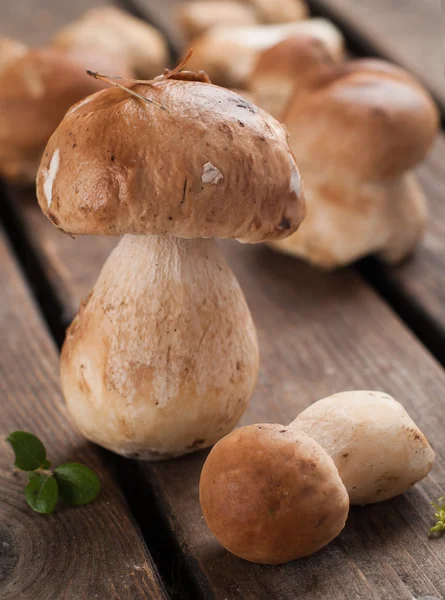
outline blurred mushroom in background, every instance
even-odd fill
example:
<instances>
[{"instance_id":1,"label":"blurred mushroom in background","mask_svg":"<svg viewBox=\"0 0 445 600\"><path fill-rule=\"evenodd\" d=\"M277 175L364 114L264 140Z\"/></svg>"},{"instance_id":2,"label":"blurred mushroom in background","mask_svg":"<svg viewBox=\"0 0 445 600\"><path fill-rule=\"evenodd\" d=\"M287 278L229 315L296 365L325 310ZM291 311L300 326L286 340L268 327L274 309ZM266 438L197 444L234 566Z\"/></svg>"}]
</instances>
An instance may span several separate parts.
<instances>
[{"instance_id":1,"label":"blurred mushroom in background","mask_svg":"<svg viewBox=\"0 0 445 600\"><path fill-rule=\"evenodd\" d=\"M374 252L387 263L397 263L412 252L424 233L427 216L426 200L412 170L426 157L434 141L439 125L438 111L428 92L407 72L384 61L376 60L351 60L340 64L330 63L325 52L319 52L313 41L290 38L264 53L258 60L251 79L251 85L257 103L285 124L290 134L290 145L303 177L307 200L307 216L297 233L282 241L269 243L273 248L302 258L319 267L329 269L344 266Z\"/></svg>"},{"instance_id":2,"label":"blurred mushroom in background","mask_svg":"<svg viewBox=\"0 0 445 600\"><path fill-rule=\"evenodd\" d=\"M263 25L247 27L233 27L217 26L200 36L191 43L194 52L188 64L189 68L195 70L202 69L207 72L213 83L219 85L230 88L249 89L252 71L259 54L290 36L297 37L301 36L305 38L309 36L323 44L334 62L342 60L344 51L344 43L342 34L335 26L325 19L309 19L278 25Z\"/></svg>"},{"instance_id":3,"label":"blurred mushroom in background","mask_svg":"<svg viewBox=\"0 0 445 600\"><path fill-rule=\"evenodd\" d=\"M308 9L305 0L195 0L181 4L178 10L178 21L188 39L193 39L215 26L248 26L258 24L277 24L300 20L308 17Z\"/></svg>"},{"instance_id":4,"label":"blurred mushroom in background","mask_svg":"<svg viewBox=\"0 0 445 600\"><path fill-rule=\"evenodd\" d=\"M34 182L40 160L46 143L66 112L74 103L104 87L103 83L88 76L85 71L89 69L127 78L136 76L150 78L157 74L166 66L168 57L166 44L161 34L151 26L117 9L107 8L90 11L83 17L62 30L55 36L52 45L41 49L28 49L19 42L5 38L0 41L0 175L11 182L26 185Z\"/></svg>"}]
</instances>

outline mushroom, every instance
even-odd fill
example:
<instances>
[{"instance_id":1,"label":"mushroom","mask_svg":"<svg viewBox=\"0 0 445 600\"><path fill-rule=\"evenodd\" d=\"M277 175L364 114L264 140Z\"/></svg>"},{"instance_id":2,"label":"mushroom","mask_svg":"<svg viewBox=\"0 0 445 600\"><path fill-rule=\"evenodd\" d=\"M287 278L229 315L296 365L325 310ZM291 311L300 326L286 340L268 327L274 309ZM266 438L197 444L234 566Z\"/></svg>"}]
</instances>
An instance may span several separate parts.
<instances>
[{"instance_id":1,"label":"mushroom","mask_svg":"<svg viewBox=\"0 0 445 600\"><path fill-rule=\"evenodd\" d=\"M222 546L237 556L249 561L266 564L279 564L312 554L330 542L342 531L347 518L349 507L348 495L332 460L319 444L303 432L276 424L255 424L235 430L217 443L211 451L202 470L199 489L202 511L208 526Z\"/></svg>"},{"instance_id":2,"label":"mushroom","mask_svg":"<svg viewBox=\"0 0 445 600\"><path fill-rule=\"evenodd\" d=\"M181 4L178 9L178 20L187 37L191 39L205 32L215 26L251 25L264 23L271 24L290 22L306 18L309 14L305 0L192 0L194 1Z\"/></svg>"},{"instance_id":3,"label":"mushroom","mask_svg":"<svg viewBox=\"0 0 445 600\"><path fill-rule=\"evenodd\" d=\"M103 83L88 76L84 70L88 68L127 78L134 76L136 72L153 74L152 68L159 69L160 61L166 57L165 44L163 54L156 45L161 34L153 33L153 28L116 9L105 8L87 13L85 18L63 30L52 47L26 50L22 47L9 41L0 45L0 175L13 182L27 184L34 182L39 163L46 143L60 122L68 108L81 99L104 87ZM113 23L116 28L118 22L121 28L117 39L112 27ZM147 65L146 69L142 69L142 63ZM150 39L155 40L150 47ZM154 58L150 64L150 54Z\"/></svg>"},{"instance_id":4,"label":"mushroom","mask_svg":"<svg viewBox=\"0 0 445 600\"><path fill-rule=\"evenodd\" d=\"M282 41L262 51L258 56L248 82L248 88L258 105L278 119L283 118L283 113L292 97L294 102L297 95L303 95L317 83L324 73L329 74L334 66L343 61L344 57L344 49L340 39L328 35L324 38L310 32L297 35L291 35Z\"/></svg>"},{"instance_id":5,"label":"mushroom","mask_svg":"<svg viewBox=\"0 0 445 600\"><path fill-rule=\"evenodd\" d=\"M99 47L103 54L124 62L132 69L138 78L151 78L160 73L168 61L168 51L166 42L163 35L152 26L132 16L126 12L110 6L93 9L87 12L83 17L63 28L56 34L52 41L52 46L73 53L77 50L82 52L91 47L95 52ZM94 69L94 64L89 66Z\"/></svg>"},{"instance_id":6,"label":"mushroom","mask_svg":"<svg viewBox=\"0 0 445 600\"><path fill-rule=\"evenodd\" d=\"M261 25L250 27L217 26L195 39L192 43L194 52L189 64L190 68L195 69L201 68L206 71L214 83L231 88L248 88L251 73L259 53L283 40L290 36L310 36L323 42L330 50L333 55L342 55L344 46L342 34L333 24L326 20L317 18L276 25Z\"/></svg>"},{"instance_id":7,"label":"mushroom","mask_svg":"<svg viewBox=\"0 0 445 600\"><path fill-rule=\"evenodd\" d=\"M372 391L352 391L339 393L315 402L300 414L289 426L295 431L303 431L319 443L331 457L348 492L351 504L365 504L383 501L404 492L426 476L431 469L434 461L434 453L425 437L400 403L386 393Z\"/></svg>"},{"instance_id":8,"label":"mushroom","mask_svg":"<svg viewBox=\"0 0 445 600\"><path fill-rule=\"evenodd\" d=\"M304 177L309 213L300 231L283 242L271 243L272 247L282 252L300 257L321 268L330 269L344 266L372 253L390 264L398 263L411 253L423 235L426 226L427 210L423 193L412 170L425 158L435 139L439 122L438 112L431 97L414 78L404 71L383 61L373 60L352 60L339 65L321 64L316 77L312 68L305 83L301 72L294 93L280 119L290 132L290 144ZM282 61L277 68L281 73L285 68ZM280 56L285 56L282 46Z\"/></svg>"},{"instance_id":9,"label":"mushroom","mask_svg":"<svg viewBox=\"0 0 445 600\"><path fill-rule=\"evenodd\" d=\"M257 377L258 355L256 332L243 295L236 280L212 238L235 238L250 243L282 238L295 230L305 214L298 170L288 147L286 130L269 115L236 94L208 83L207 77L185 72L163 75L148 84L134 84L130 90L136 97L116 88L101 91L71 109L49 141L37 177L38 200L43 211L56 226L71 234L125 235L106 263L96 284L67 333L61 356L61 385L72 419L85 437L123 455L152 459L169 458L211 445L233 428L251 397Z\"/></svg>"}]
</instances>

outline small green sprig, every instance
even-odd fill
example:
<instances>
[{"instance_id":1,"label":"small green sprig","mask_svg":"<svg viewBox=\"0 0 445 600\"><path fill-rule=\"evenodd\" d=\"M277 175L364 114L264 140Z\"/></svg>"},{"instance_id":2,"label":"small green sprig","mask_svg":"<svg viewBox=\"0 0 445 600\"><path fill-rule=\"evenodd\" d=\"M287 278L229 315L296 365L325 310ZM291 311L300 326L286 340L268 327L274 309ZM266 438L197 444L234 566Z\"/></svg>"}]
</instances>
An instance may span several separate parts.
<instances>
[{"instance_id":1,"label":"small green sprig","mask_svg":"<svg viewBox=\"0 0 445 600\"><path fill-rule=\"evenodd\" d=\"M5 439L12 447L15 454L14 468L28 473L28 482L25 488L25 496L29 505L34 511L45 514L53 513L59 500L70 506L87 504L93 501L98 495L100 491L100 482L96 474L89 468L79 463L65 463L51 470L51 464L46 455L46 450L42 442L33 434L21 431L14 431Z\"/></svg>"},{"instance_id":2,"label":"small green sprig","mask_svg":"<svg viewBox=\"0 0 445 600\"><path fill-rule=\"evenodd\" d=\"M437 536L443 534L445 531L445 496L438 499L437 503L435 502L431 503L435 511L434 516L437 520L434 526L429 529L430 536Z\"/></svg>"}]
</instances>

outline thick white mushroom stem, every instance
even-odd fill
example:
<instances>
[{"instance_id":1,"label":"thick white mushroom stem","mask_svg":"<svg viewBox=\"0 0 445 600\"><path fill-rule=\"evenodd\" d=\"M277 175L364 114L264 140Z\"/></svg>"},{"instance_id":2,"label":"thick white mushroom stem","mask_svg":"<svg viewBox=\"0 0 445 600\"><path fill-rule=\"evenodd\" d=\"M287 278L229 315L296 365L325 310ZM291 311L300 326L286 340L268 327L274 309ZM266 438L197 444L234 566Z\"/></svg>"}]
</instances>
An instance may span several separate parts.
<instances>
[{"instance_id":1,"label":"thick white mushroom stem","mask_svg":"<svg viewBox=\"0 0 445 600\"><path fill-rule=\"evenodd\" d=\"M61 378L64 395L74 423L85 437L119 454L150 460L158 460L184 454L213 444L232 429L244 411L255 387L259 362L256 331L243 294L236 279L214 241L202 239L186 240L168 236L136 236L126 235L107 260L96 284L68 331L61 357Z\"/></svg>"}]
</instances>

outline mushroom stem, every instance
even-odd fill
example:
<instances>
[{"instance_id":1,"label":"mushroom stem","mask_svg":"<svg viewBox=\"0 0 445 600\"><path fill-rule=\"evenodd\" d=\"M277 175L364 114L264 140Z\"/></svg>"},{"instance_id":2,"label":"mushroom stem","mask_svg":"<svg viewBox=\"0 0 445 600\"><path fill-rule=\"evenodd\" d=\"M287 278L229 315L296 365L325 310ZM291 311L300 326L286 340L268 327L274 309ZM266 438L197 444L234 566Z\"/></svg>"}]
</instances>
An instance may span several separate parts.
<instances>
[{"instance_id":1,"label":"mushroom stem","mask_svg":"<svg viewBox=\"0 0 445 600\"><path fill-rule=\"evenodd\" d=\"M241 289L214 240L200 239L187 240L168 236L141 236L125 235L105 264L96 284L67 333L61 360L62 387L72 419L85 437L120 454L154 460L176 456L213 444L232 429L244 411L255 387L259 359L255 328Z\"/></svg>"}]
</instances>

